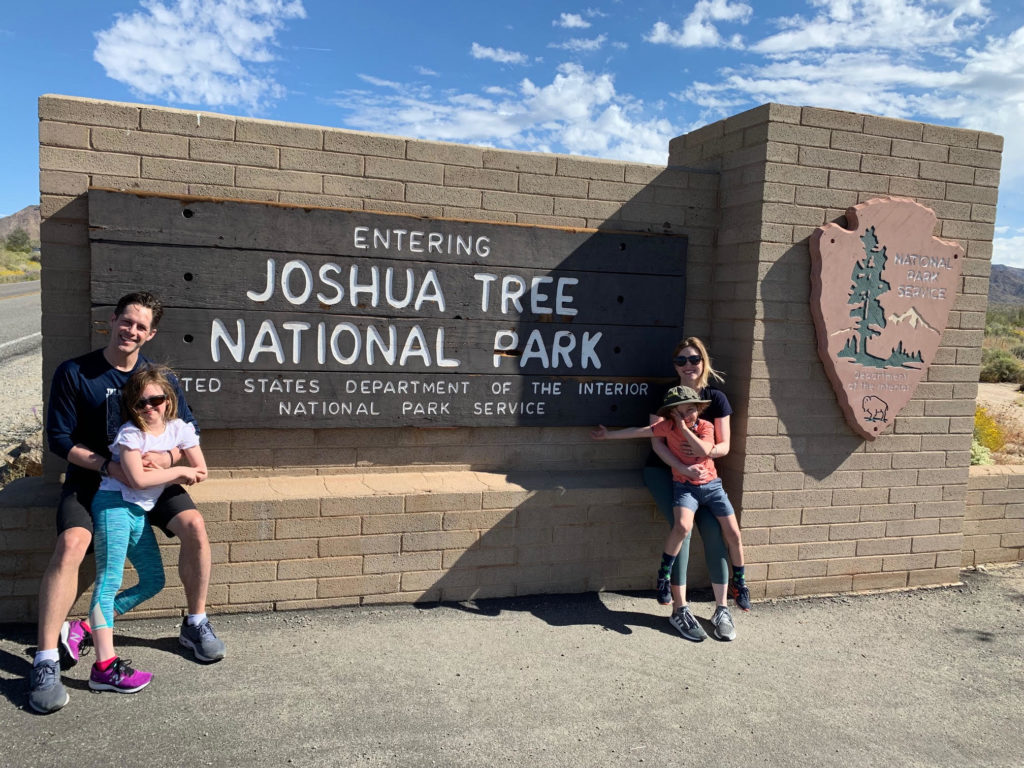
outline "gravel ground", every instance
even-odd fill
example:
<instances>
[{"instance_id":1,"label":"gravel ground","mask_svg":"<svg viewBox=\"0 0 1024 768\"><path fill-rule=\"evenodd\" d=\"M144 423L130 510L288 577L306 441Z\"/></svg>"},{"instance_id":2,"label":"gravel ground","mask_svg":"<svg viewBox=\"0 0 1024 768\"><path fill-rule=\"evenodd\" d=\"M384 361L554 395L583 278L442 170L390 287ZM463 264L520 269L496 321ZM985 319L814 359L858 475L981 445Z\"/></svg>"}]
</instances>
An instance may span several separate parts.
<instances>
[{"instance_id":1,"label":"gravel ground","mask_svg":"<svg viewBox=\"0 0 1024 768\"><path fill-rule=\"evenodd\" d=\"M30 352L0 361L0 452L4 453L41 429L43 421L43 404L41 374L42 370L42 356L40 348Z\"/></svg>"}]
</instances>

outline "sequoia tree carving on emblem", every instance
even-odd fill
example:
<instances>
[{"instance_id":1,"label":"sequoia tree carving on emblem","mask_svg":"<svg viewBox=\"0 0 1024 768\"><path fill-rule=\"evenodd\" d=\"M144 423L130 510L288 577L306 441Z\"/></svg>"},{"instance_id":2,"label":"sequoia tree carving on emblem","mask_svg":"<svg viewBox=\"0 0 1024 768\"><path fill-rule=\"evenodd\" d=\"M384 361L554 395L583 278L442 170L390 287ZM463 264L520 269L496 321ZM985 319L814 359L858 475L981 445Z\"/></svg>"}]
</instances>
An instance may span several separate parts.
<instances>
[{"instance_id":1,"label":"sequoia tree carving on emblem","mask_svg":"<svg viewBox=\"0 0 1024 768\"><path fill-rule=\"evenodd\" d=\"M896 416L909 401L936 354L959 283L964 252L958 244L933 237L937 214L912 199L879 197L849 208L846 214L849 229L832 222L817 229L810 238L812 291L811 308L816 328L818 352L848 424L860 435L872 440L891 426Z\"/></svg>"}]
</instances>

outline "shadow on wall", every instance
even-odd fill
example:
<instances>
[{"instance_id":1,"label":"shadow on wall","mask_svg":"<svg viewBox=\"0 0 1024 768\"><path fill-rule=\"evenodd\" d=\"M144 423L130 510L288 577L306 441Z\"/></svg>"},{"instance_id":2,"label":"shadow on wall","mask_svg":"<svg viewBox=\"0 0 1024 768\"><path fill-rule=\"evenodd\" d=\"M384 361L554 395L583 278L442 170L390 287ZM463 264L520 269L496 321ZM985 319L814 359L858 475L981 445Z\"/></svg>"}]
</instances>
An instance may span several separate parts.
<instances>
[{"instance_id":1,"label":"shadow on wall","mask_svg":"<svg viewBox=\"0 0 1024 768\"><path fill-rule=\"evenodd\" d=\"M818 355L816 334L810 310L811 264L808 241L804 239L790 248L769 268L761 285L761 293L766 306L773 303L782 308L776 316L786 317L782 322L765 322L764 354L769 380L769 396L777 412L781 435L789 438L797 465L789 471L801 471L817 480L822 480L836 471L851 454L864 451L864 441L852 433L841 412L835 394ZM845 227L845 216L835 220Z\"/></svg>"},{"instance_id":2,"label":"shadow on wall","mask_svg":"<svg viewBox=\"0 0 1024 768\"><path fill-rule=\"evenodd\" d=\"M498 469L530 496L481 529L481 537L449 562L446 557L441 578L424 573L422 603L480 599L498 596L650 589L667 528L644 486L639 469L650 450L647 440L566 445L572 458L568 465L536 465L529 460L530 445L516 451L523 460ZM676 382L671 356L675 343L688 334L684 327L692 251L680 237L660 258L681 260L660 269L649 253L631 253L625 244L616 249L623 277L608 281L607 272L598 274L586 242L549 273L588 273L606 281L619 324L648 324L645 353L641 358L614 344L611 353L631 362L615 372L620 377L657 378L643 399L641 409L624 422L615 398L596 399L587 417L592 424L643 425L660 403L664 390ZM685 233L698 247L697 273L707 286L712 281L708 258L716 209L717 175L664 171L601 225L601 230L668 235ZM630 626L662 626L665 622L655 614L620 615L607 610L597 595L585 596L587 622L628 634ZM503 610L528 610L551 624L563 619L547 612L542 600L469 606L462 609L496 614ZM689 586L709 585L701 541L695 530L691 543ZM661 291L655 295L629 291L627 274L651 275ZM596 252L608 247L608 235L593 236L604 243ZM522 347L509 354L522 355Z\"/></svg>"}]
</instances>

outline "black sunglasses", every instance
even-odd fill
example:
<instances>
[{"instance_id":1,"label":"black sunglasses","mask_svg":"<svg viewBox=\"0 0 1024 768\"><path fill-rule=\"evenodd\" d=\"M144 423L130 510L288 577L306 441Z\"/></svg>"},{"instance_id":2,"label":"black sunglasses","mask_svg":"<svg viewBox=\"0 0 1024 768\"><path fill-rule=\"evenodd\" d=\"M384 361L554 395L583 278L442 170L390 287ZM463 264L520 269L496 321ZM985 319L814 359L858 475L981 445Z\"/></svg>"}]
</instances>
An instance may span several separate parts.
<instances>
[{"instance_id":1,"label":"black sunglasses","mask_svg":"<svg viewBox=\"0 0 1024 768\"><path fill-rule=\"evenodd\" d=\"M673 365L682 366L688 363L692 365L696 365L702 362L702 359L700 355L681 355L673 358Z\"/></svg>"},{"instance_id":2,"label":"black sunglasses","mask_svg":"<svg viewBox=\"0 0 1024 768\"><path fill-rule=\"evenodd\" d=\"M156 408L163 404L168 400L167 395L163 394L141 399L135 404L135 411L142 411L148 406Z\"/></svg>"}]
</instances>

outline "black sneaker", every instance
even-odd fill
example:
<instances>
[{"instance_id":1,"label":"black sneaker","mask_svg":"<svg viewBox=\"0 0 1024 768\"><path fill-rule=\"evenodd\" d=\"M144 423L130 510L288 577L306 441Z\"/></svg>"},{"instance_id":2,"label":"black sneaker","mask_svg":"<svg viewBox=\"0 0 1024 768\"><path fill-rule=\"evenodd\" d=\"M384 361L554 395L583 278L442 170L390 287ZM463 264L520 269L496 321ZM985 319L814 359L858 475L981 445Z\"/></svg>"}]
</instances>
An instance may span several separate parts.
<instances>
[{"instance_id":1,"label":"black sneaker","mask_svg":"<svg viewBox=\"0 0 1024 768\"><path fill-rule=\"evenodd\" d=\"M736 606L745 612L751 611L751 606L749 590L745 583L732 580L729 586L729 595L734 599Z\"/></svg>"},{"instance_id":2,"label":"black sneaker","mask_svg":"<svg viewBox=\"0 0 1024 768\"><path fill-rule=\"evenodd\" d=\"M670 582L669 578L665 578L658 576L657 585L656 589L658 602L663 605L667 605L672 603L672 599L670 587Z\"/></svg>"},{"instance_id":3,"label":"black sneaker","mask_svg":"<svg viewBox=\"0 0 1024 768\"><path fill-rule=\"evenodd\" d=\"M60 679L60 666L58 661L44 661L32 667L30 679L30 690L29 703L32 709L42 714L47 714L57 711L65 706L69 700L69 696Z\"/></svg>"},{"instance_id":4,"label":"black sneaker","mask_svg":"<svg viewBox=\"0 0 1024 768\"><path fill-rule=\"evenodd\" d=\"M683 606L674 611L669 620L673 627L677 629L683 637L694 642L700 642L707 638L707 634L693 615L688 606Z\"/></svg>"}]
</instances>

